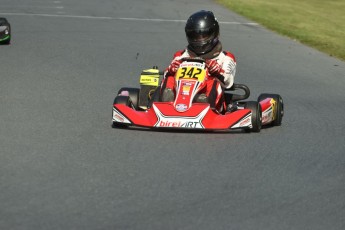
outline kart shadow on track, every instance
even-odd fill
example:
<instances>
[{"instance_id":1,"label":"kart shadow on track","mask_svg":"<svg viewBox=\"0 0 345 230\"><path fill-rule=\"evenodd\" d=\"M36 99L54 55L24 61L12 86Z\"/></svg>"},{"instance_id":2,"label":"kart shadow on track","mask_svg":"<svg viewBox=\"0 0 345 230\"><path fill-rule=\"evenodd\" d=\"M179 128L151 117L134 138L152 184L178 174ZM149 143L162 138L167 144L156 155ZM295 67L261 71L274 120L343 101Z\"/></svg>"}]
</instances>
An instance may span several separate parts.
<instances>
[{"instance_id":1,"label":"kart shadow on track","mask_svg":"<svg viewBox=\"0 0 345 230\"><path fill-rule=\"evenodd\" d=\"M112 124L111 123L111 128L119 130L137 131L146 132L162 132L167 133L165 132L174 133L182 133L201 134L211 134L209 133L216 134L222 134L226 133L237 134L250 133L246 131L241 129L231 130L208 130L188 129L174 129L168 128L154 129L145 127L129 126L120 126Z\"/></svg>"}]
</instances>

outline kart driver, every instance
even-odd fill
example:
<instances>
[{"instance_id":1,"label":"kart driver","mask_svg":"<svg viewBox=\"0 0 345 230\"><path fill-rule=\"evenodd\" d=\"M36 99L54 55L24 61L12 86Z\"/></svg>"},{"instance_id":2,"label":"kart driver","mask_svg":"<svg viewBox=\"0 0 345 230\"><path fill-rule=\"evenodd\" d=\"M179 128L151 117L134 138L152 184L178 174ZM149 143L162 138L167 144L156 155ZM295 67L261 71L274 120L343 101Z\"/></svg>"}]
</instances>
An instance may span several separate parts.
<instances>
[{"instance_id":1,"label":"kart driver","mask_svg":"<svg viewBox=\"0 0 345 230\"><path fill-rule=\"evenodd\" d=\"M161 85L161 100L165 102L174 100L175 96L175 80L174 76L179 66L182 62L182 58L190 58L199 57L206 60L206 66L211 76L211 77L206 80L206 86L201 93L196 99L197 102L209 102L211 106L219 111L222 110L222 103L224 102L222 91L223 93L222 87L227 88L231 88L234 82L234 78L236 70L236 61L234 55L231 53L226 51L222 51L222 45L219 39L219 25L217 20L212 12L202 10L191 15L186 22L185 29L188 45L186 49L176 52L172 61L164 73L164 78Z\"/></svg>"}]
</instances>

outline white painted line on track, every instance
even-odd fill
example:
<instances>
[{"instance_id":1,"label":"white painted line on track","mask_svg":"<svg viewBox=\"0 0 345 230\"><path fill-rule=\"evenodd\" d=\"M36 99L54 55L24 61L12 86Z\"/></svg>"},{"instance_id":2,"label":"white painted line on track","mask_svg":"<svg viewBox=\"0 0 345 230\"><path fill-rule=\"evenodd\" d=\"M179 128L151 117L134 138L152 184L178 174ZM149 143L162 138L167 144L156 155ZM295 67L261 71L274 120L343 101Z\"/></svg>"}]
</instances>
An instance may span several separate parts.
<instances>
[{"instance_id":1,"label":"white painted line on track","mask_svg":"<svg viewBox=\"0 0 345 230\"><path fill-rule=\"evenodd\" d=\"M166 22L186 22L186 20L177 20L161 19L150 19L134 18L118 18L116 19L121 20L138 21L149 21ZM219 21L219 23L224 24L232 24L249 25L258 25L258 23L249 23L233 22L225 22Z\"/></svg>"},{"instance_id":2,"label":"white painted line on track","mask_svg":"<svg viewBox=\"0 0 345 230\"><path fill-rule=\"evenodd\" d=\"M62 7L63 8L62 6L40 6L34 5L26 6L23 5L19 6L15 6L15 8L20 8L31 9L54 9L58 8L58 9ZM1 5L2 8L14 8L13 6L7 6ZM1 12L0 14L2 14Z\"/></svg>"},{"instance_id":3,"label":"white painted line on track","mask_svg":"<svg viewBox=\"0 0 345 230\"><path fill-rule=\"evenodd\" d=\"M90 19L111 20L136 21L141 21L162 22L181 22L185 23L186 21L187 20L182 20L162 19L158 19L138 18L126 18L118 17L120 18L110 17L103 17L93 16L73 15L68 15L48 14L40 14L20 13L1 13L0 11L0 15L17 16L28 16L49 17L69 18ZM220 24L239 25L253 25L255 26L259 24L250 22L246 23L247 22L237 22L219 21Z\"/></svg>"}]
</instances>

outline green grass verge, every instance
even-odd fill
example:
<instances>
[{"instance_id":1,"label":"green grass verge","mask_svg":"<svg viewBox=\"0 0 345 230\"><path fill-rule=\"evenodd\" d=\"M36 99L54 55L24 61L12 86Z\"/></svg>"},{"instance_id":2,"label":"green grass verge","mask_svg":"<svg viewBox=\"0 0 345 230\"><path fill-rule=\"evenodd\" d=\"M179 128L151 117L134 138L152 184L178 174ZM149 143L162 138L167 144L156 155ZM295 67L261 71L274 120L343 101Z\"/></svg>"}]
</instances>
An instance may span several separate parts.
<instances>
[{"instance_id":1,"label":"green grass verge","mask_svg":"<svg viewBox=\"0 0 345 230\"><path fill-rule=\"evenodd\" d=\"M235 12L259 23L267 28L297 40L303 43L342 60L345 60L345 0L215 0L222 4Z\"/></svg>"}]
</instances>

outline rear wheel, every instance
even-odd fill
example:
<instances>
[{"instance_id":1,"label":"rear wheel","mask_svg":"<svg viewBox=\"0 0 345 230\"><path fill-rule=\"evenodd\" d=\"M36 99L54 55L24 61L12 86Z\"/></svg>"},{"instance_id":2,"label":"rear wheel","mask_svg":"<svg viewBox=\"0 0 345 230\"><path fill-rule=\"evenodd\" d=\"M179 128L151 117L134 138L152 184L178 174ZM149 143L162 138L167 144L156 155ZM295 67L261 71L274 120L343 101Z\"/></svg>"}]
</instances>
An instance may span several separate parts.
<instances>
[{"instance_id":1,"label":"rear wheel","mask_svg":"<svg viewBox=\"0 0 345 230\"><path fill-rule=\"evenodd\" d=\"M262 126L261 111L261 106L258 102L254 101L249 101L245 103L245 107L246 109L250 109L252 114L251 118L252 124L252 128L245 131L258 132L260 132Z\"/></svg>"},{"instance_id":2,"label":"rear wheel","mask_svg":"<svg viewBox=\"0 0 345 230\"><path fill-rule=\"evenodd\" d=\"M277 94L261 94L258 98L258 102L259 102L268 98L272 98L276 102L274 108L273 107L274 112L274 116L273 121L271 124L274 126L280 126L282 122L282 120L284 113L284 105L283 100L281 96Z\"/></svg>"}]
</instances>

